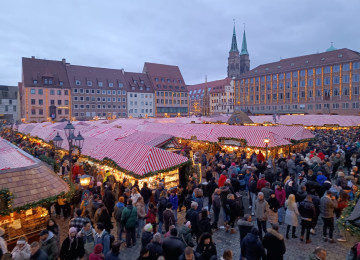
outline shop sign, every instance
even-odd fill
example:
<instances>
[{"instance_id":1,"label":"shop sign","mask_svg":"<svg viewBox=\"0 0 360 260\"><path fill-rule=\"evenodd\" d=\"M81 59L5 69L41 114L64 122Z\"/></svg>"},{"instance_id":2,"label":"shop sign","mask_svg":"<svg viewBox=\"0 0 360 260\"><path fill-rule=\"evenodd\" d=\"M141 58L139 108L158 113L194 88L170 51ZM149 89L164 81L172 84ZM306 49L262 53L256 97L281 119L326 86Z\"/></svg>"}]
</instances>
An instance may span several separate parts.
<instances>
[{"instance_id":1,"label":"shop sign","mask_svg":"<svg viewBox=\"0 0 360 260\"><path fill-rule=\"evenodd\" d=\"M223 139L222 141L221 139L221 144L225 145L236 146L240 146L238 147L242 146L240 141L235 140L231 139Z\"/></svg>"}]
</instances>

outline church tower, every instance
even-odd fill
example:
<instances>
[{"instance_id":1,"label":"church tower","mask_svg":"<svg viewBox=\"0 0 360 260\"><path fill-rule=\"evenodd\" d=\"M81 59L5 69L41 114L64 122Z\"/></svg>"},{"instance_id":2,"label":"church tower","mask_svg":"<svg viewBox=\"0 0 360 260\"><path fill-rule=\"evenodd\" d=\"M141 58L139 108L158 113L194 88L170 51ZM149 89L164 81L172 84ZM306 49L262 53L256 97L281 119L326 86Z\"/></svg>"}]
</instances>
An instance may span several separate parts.
<instances>
[{"instance_id":1,"label":"church tower","mask_svg":"<svg viewBox=\"0 0 360 260\"><path fill-rule=\"evenodd\" d=\"M227 71L227 75L229 78L238 77L240 76L240 60L239 51L237 45L236 35L235 30L235 25L234 23L233 34L232 39L231 48L229 52L228 63Z\"/></svg>"},{"instance_id":2,"label":"church tower","mask_svg":"<svg viewBox=\"0 0 360 260\"><path fill-rule=\"evenodd\" d=\"M242 46L240 56L240 74L242 74L250 70L250 63L249 54L247 49L247 45L245 31L245 27L244 29L242 42Z\"/></svg>"}]
</instances>

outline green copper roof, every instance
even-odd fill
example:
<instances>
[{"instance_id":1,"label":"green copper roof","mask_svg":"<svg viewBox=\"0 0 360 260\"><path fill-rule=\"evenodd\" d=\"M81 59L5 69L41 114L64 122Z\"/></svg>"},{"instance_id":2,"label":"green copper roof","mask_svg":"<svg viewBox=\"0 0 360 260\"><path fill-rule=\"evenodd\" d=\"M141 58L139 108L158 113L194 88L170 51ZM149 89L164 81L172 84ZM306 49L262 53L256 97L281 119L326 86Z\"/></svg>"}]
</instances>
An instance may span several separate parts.
<instances>
[{"instance_id":1,"label":"green copper roof","mask_svg":"<svg viewBox=\"0 0 360 260\"><path fill-rule=\"evenodd\" d=\"M235 26L234 24L233 33L231 47L231 48L230 52L239 52L237 45L236 35L235 30Z\"/></svg>"},{"instance_id":2,"label":"green copper roof","mask_svg":"<svg viewBox=\"0 0 360 260\"><path fill-rule=\"evenodd\" d=\"M245 30L244 30L242 42L242 46L240 55L249 55L247 48L247 44L246 39Z\"/></svg>"},{"instance_id":3,"label":"green copper roof","mask_svg":"<svg viewBox=\"0 0 360 260\"><path fill-rule=\"evenodd\" d=\"M330 52L331 51L337 50L338 49L334 47L332 42L331 41L331 45L326 51L326 52Z\"/></svg>"}]
</instances>

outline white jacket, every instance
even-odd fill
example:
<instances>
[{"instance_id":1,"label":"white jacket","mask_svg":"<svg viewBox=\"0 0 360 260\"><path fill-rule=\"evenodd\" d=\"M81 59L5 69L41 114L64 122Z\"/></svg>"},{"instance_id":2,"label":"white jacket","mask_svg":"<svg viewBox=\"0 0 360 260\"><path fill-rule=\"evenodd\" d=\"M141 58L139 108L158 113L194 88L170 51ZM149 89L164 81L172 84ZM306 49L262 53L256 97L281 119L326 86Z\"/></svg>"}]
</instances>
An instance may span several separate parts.
<instances>
[{"instance_id":1,"label":"white jacket","mask_svg":"<svg viewBox=\"0 0 360 260\"><path fill-rule=\"evenodd\" d=\"M11 253L12 255L12 259L17 260L26 260L30 259L31 253L30 245L27 242L21 249L17 246L15 246Z\"/></svg>"}]
</instances>

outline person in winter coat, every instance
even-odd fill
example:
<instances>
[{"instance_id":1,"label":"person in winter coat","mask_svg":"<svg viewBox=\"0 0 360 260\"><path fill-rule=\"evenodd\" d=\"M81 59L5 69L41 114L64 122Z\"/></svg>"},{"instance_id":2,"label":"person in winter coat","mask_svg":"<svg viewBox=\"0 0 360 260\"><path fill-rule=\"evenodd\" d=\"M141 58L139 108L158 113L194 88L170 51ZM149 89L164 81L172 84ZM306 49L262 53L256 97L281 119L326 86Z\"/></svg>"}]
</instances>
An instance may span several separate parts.
<instances>
[{"instance_id":1,"label":"person in winter coat","mask_svg":"<svg viewBox=\"0 0 360 260\"><path fill-rule=\"evenodd\" d=\"M268 202L269 205L268 220L270 224L278 224L278 209L280 208L280 204L275 195L274 191L271 191L270 193L270 197L267 202Z\"/></svg>"},{"instance_id":2,"label":"person in winter coat","mask_svg":"<svg viewBox=\"0 0 360 260\"><path fill-rule=\"evenodd\" d=\"M111 228L112 230L113 226L111 219L111 216L108 211L106 207L104 206L100 209L99 216L96 223L100 222L104 224L105 228L105 230L109 233L111 233Z\"/></svg>"},{"instance_id":3,"label":"person in winter coat","mask_svg":"<svg viewBox=\"0 0 360 260\"><path fill-rule=\"evenodd\" d=\"M109 213L110 217L111 217L114 210L115 202L116 202L114 194L112 190L112 186L110 182L108 182L106 186L108 187L105 190L105 192L103 198L103 202L107 209ZM104 221L103 223L105 224Z\"/></svg>"},{"instance_id":4,"label":"person in winter coat","mask_svg":"<svg viewBox=\"0 0 360 260\"><path fill-rule=\"evenodd\" d=\"M50 231L55 235L57 241L57 245L59 249L60 247L60 240L59 227L54 219L49 219L47 223L47 227L46 229Z\"/></svg>"},{"instance_id":5,"label":"person in winter coat","mask_svg":"<svg viewBox=\"0 0 360 260\"><path fill-rule=\"evenodd\" d=\"M89 221L85 221L84 224L83 228L78 232L77 236L81 239L83 240L84 250L84 260L88 260L89 259L89 255L93 252L95 244L96 231L92 227L90 222Z\"/></svg>"},{"instance_id":6,"label":"person in winter coat","mask_svg":"<svg viewBox=\"0 0 360 260\"><path fill-rule=\"evenodd\" d=\"M224 184L227 178L226 174L222 173L220 176L219 180L218 181L218 186L220 189L223 185L224 187Z\"/></svg>"},{"instance_id":7,"label":"person in winter coat","mask_svg":"<svg viewBox=\"0 0 360 260\"><path fill-rule=\"evenodd\" d=\"M146 216L146 224L148 224L148 223L152 224L154 232L156 232L156 218L157 210L154 205L153 203L149 203L149 208L148 212Z\"/></svg>"},{"instance_id":8,"label":"person in winter coat","mask_svg":"<svg viewBox=\"0 0 360 260\"><path fill-rule=\"evenodd\" d=\"M283 255L285 254L286 250L284 239L283 235L279 233L279 227L277 224L273 224L272 227L267 230L268 232L266 233L262 242L264 247L267 251L267 260L283 260Z\"/></svg>"},{"instance_id":9,"label":"person in winter coat","mask_svg":"<svg viewBox=\"0 0 360 260\"><path fill-rule=\"evenodd\" d=\"M46 230L42 230L40 233L40 239L41 249L45 252L49 259L50 260L55 260L57 257L59 252L59 248L58 248L56 239L54 235L51 231Z\"/></svg>"},{"instance_id":10,"label":"person in winter coat","mask_svg":"<svg viewBox=\"0 0 360 260\"><path fill-rule=\"evenodd\" d=\"M163 255L163 251L161 243L161 237L160 233L156 233L154 236L152 241L148 244L146 248L149 250L149 259L152 260L158 260L159 257Z\"/></svg>"},{"instance_id":11,"label":"person in winter coat","mask_svg":"<svg viewBox=\"0 0 360 260\"><path fill-rule=\"evenodd\" d=\"M110 249L111 243L110 244L111 236L105 229L103 223L97 223L96 226L95 231L96 229L95 240L95 247L96 247L97 244L101 244L102 246L102 251L105 256L107 253ZM95 252L95 248L94 248L94 249Z\"/></svg>"},{"instance_id":12,"label":"person in winter coat","mask_svg":"<svg viewBox=\"0 0 360 260\"><path fill-rule=\"evenodd\" d=\"M169 201L166 206L166 208L164 212L163 211L163 216L165 227L165 231L168 232L171 225L176 225L175 217L173 212L172 209L173 206Z\"/></svg>"},{"instance_id":13,"label":"person in winter coat","mask_svg":"<svg viewBox=\"0 0 360 260\"><path fill-rule=\"evenodd\" d=\"M120 251L121 243L120 241L116 241L112 243L111 250L106 254L105 259L106 260L120 260Z\"/></svg>"},{"instance_id":14,"label":"person in winter coat","mask_svg":"<svg viewBox=\"0 0 360 260\"><path fill-rule=\"evenodd\" d=\"M280 182L277 186L276 184L275 194L276 198L278 201L280 205L280 208L278 210L278 216L279 224L281 225L283 222L283 208L285 203L286 197L285 190L283 188L281 183Z\"/></svg>"},{"instance_id":15,"label":"person in winter coat","mask_svg":"<svg viewBox=\"0 0 360 260\"><path fill-rule=\"evenodd\" d=\"M290 227L292 227L292 238L297 238L296 234L295 236L296 230L297 225L298 227L298 218L299 214L294 194L290 194L288 200L286 200L285 205L286 209L287 208L285 216L285 222L287 225L286 238L289 239L289 235Z\"/></svg>"},{"instance_id":16,"label":"person in winter coat","mask_svg":"<svg viewBox=\"0 0 360 260\"><path fill-rule=\"evenodd\" d=\"M186 246L193 247L195 246L192 236L191 223L190 221L187 221L181 228L178 234L178 237L183 241Z\"/></svg>"},{"instance_id":17,"label":"person in winter coat","mask_svg":"<svg viewBox=\"0 0 360 260\"><path fill-rule=\"evenodd\" d=\"M114 208L114 218L116 222L117 230L117 232L118 240L122 240L122 234L124 230L124 228L122 224L121 223L121 218L122 212L125 207L124 202L124 197L121 196L116 204Z\"/></svg>"},{"instance_id":18,"label":"person in winter coat","mask_svg":"<svg viewBox=\"0 0 360 260\"><path fill-rule=\"evenodd\" d=\"M177 216L178 202L178 197L176 191L176 189L172 189L171 192L170 197L169 195L169 200L172 205L172 210L174 214L175 222L176 224L177 220Z\"/></svg>"},{"instance_id":19,"label":"person in winter coat","mask_svg":"<svg viewBox=\"0 0 360 260\"><path fill-rule=\"evenodd\" d=\"M234 225L237 217L239 216L240 212L239 212L240 210L237 205L235 201L235 196L232 194L228 194L226 202L226 207L225 207L227 210L226 214L230 216L230 220L226 226L226 231L227 233L230 227L231 229L231 234L236 233L235 228L234 230Z\"/></svg>"},{"instance_id":20,"label":"person in winter coat","mask_svg":"<svg viewBox=\"0 0 360 260\"><path fill-rule=\"evenodd\" d=\"M148 186L147 182L144 182L143 185L142 190L141 188L140 193L144 200L145 206L145 210L147 214L148 211L148 207L150 199L152 195L152 193L151 189L148 188Z\"/></svg>"},{"instance_id":21,"label":"person in winter coat","mask_svg":"<svg viewBox=\"0 0 360 260\"><path fill-rule=\"evenodd\" d=\"M75 260L79 259L83 257L85 253L84 248L83 239L77 237L77 229L73 227L72 226L69 230L69 236L66 237L62 244L60 252L60 259L63 260Z\"/></svg>"},{"instance_id":22,"label":"person in winter coat","mask_svg":"<svg viewBox=\"0 0 360 260\"><path fill-rule=\"evenodd\" d=\"M31 254L31 250L30 246L27 242L25 237L20 237L17 241L16 245L12 251L11 254L12 255L12 259L17 260L26 260L30 259Z\"/></svg>"},{"instance_id":23,"label":"person in winter coat","mask_svg":"<svg viewBox=\"0 0 360 260\"><path fill-rule=\"evenodd\" d=\"M301 235L300 240L303 241L304 239L305 229L306 231L306 243L310 243L311 242L310 237L310 228L311 230L313 220L315 220L316 216L316 211L313 203L312 202L312 197L311 195L307 195L306 199L299 204L299 212L301 216L301 227L302 225L301 231Z\"/></svg>"},{"instance_id":24,"label":"person in winter coat","mask_svg":"<svg viewBox=\"0 0 360 260\"><path fill-rule=\"evenodd\" d=\"M212 234L210 220L208 216L208 212L207 209L203 209L200 214L199 224L199 234L207 233Z\"/></svg>"},{"instance_id":25,"label":"person in winter coat","mask_svg":"<svg viewBox=\"0 0 360 260\"><path fill-rule=\"evenodd\" d=\"M265 260L266 256L264 248L260 240L259 239L259 232L257 228L253 227L250 233L247 234L243 240L241 246L241 255L243 259L250 260Z\"/></svg>"},{"instance_id":26,"label":"person in winter coat","mask_svg":"<svg viewBox=\"0 0 360 260\"><path fill-rule=\"evenodd\" d=\"M258 230L260 235L260 240L263 237L262 232L266 233L267 217L268 219L269 206L268 202L265 201L264 196L262 192L259 192L258 194L258 198L255 203L255 215L257 219Z\"/></svg>"},{"instance_id":27,"label":"person in winter coat","mask_svg":"<svg viewBox=\"0 0 360 260\"><path fill-rule=\"evenodd\" d=\"M255 215L255 202L257 198L257 178L255 174L251 174L251 176L249 180L248 187L250 195L249 198L250 198L250 202L252 209L252 215Z\"/></svg>"},{"instance_id":28,"label":"person in winter coat","mask_svg":"<svg viewBox=\"0 0 360 260\"><path fill-rule=\"evenodd\" d=\"M264 196L264 198L267 202L268 201L270 197L270 193L274 191L270 188L271 186L269 182L266 182L265 185L265 187L264 187L259 191L263 192Z\"/></svg>"},{"instance_id":29,"label":"person in winter coat","mask_svg":"<svg viewBox=\"0 0 360 260\"><path fill-rule=\"evenodd\" d=\"M158 224L159 224L158 228L158 232L161 233L162 233L162 226L164 221L163 216L163 212L164 212L169 201L167 197L167 193L166 190L163 190L160 195L159 201L157 206L158 212Z\"/></svg>"},{"instance_id":30,"label":"person in winter coat","mask_svg":"<svg viewBox=\"0 0 360 260\"><path fill-rule=\"evenodd\" d=\"M218 227L218 223L220 214L221 206L220 198L221 190L217 188L213 194L212 195L208 194L210 195L208 196L212 198L212 202L214 215L214 221L211 225L212 228L217 229Z\"/></svg>"},{"instance_id":31,"label":"person in winter coat","mask_svg":"<svg viewBox=\"0 0 360 260\"><path fill-rule=\"evenodd\" d=\"M154 201L155 205L157 205L161 196L162 192L165 191L166 193L166 188L165 190L164 185L161 181L158 185L158 190L157 188L155 192Z\"/></svg>"},{"instance_id":32,"label":"person in winter coat","mask_svg":"<svg viewBox=\"0 0 360 260\"><path fill-rule=\"evenodd\" d=\"M135 204L134 204L137 209L138 224L137 227L137 238L140 238L140 235L144 226L146 214L145 210L145 206L143 198L140 196Z\"/></svg>"},{"instance_id":33,"label":"person in winter coat","mask_svg":"<svg viewBox=\"0 0 360 260\"><path fill-rule=\"evenodd\" d=\"M96 244L94 248L94 252L90 254L89 259L90 260L104 260L103 247L103 245L101 244Z\"/></svg>"},{"instance_id":34,"label":"person in winter coat","mask_svg":"<svg viewBox=\"0 0 360 260\"><path fill-rule=\"evenodd\" d=\"M322 218L324 223L323 226L323 238L325 242L328 240L327 235L327 229L329 229L329 242L332 243L334 242L333 238L334 224L334 212L338 205L338 201L337 203L335 196L334 196L331 191L327 191L324 196L320 199L320 214Z\"/></svg>"},{"instance_id":35,"label":"person in winter coat","mask_svg":"<svg viewBox=\"0 0 360 260\"><path fill-rule=\"evenodd\" d=\"M325 249L320 247L317 247L313 253L309 256L309 260L326 260L326 258L327 254Z\"/></svg>"},{"instance_id":36,"label":"person in winter coat","mask_svg":"<svg viewBox=\"0 0 360 260\"><path fill-rule=\"evenodd\" d=\"M210 260L214 259L214 256L217 257L217 252L215 244L212 239L211 234L210 234L206 232L200 236L199 242L196 249L196 252L200 254L202 260Z\"/></svg>"},{"instance_id":37,"label":"person in winter coat","mask_svg":"<svg viewBox=\"0 0 360 260\"><path fill-rule=\"evenodd\" d=\"M194 201L197 202L198 206L197 211L199 214L203 208L204 200L203 193L201 189L197 188L194 191L194 197L195 195Z\"/></svg>"},{"instance_id":38,"label":"person in winter coat","mask_svg":"<svg viewBox=\"0 0 360 260\"><path fill-rule=\"evenodd\" d=\"M30 246L31 251L31 255L30 260L49 260L48 256L47 255L40 247L40 246L39 242L35 241Z\"/></svg>"},{"instance_id":39,"label":"person in winter coat","mask_svg":"<svg viewBox=\"0 0 360 260\"><path fill-rule=\"evenodd\" d=\"M251 230L253 228L252 219L251 215L247 214L245 214L243 218L239 220L238 221L237 223L240 235L240 245L245 237Z\"/></svg>"},{"instance_id":40,"label":"person in winter coat","mask_svg":"<svg viewBox=\"0 0 360 260\"><path fill-rule=\"evenodd\" d=\"M224 183L226 184L220 188L220 197L221 205L223 209L224 215L224 222L228 223L230 219L230 215L227 214L228 212L226 208L227 195L231 193L230 189L230 185L228 183Z\"/></svg>"},{"instance_id":41,"label":"person in winter coat","mask_svg":"<svg viewBox=\"0 0 360 260\"><path fill-rule=\"evenodd\" d=\"M192 202L191 205L191 209L188 210L185 217L186 220L191 222L191 224L192 234L197 235L195 236L199 237L198 222L199 224L199 215L197 211L198 205L196 202Z\"/></svg>"},{"instance_id":42,"label":"person in winter coat","mask_svg":"<svg viewBox=\"0 0 360 260\"><path fill-rule=\"evenodd\" d=\"M298 203L302 203L300 202L304 201L307 196L306 186L304 185L300 187L300 191L297 192L295 196L297 204Z\"/></svg>"},{"instance_id":43,"label":"person in winter coat","mask_svg":"<svg viewBox=\"0 0 360 260\"><path fill-rule=\"evenodd\" d=\"M180 260L189 260L187 259L196 260L202 260L201 255L197 252L196 252L190 247L186 247L183 254L177 259Z\"/></svg>"},{"instance_id":44,"label":"person in winter coat","mask_svg":"<svg viewBox=\"0 0 360 260\"><path fill-rule=\"evenodd\" d=\"M121 223L124 225L126 232L126 239L127 247L129 248L136 244L136 237L135 233L137 218L138 214L137 212L137 208L133 206L133 204L132 199L128 199L127 203L127 207L123 210L121 219Z\"/></svg>"},{"instance_id":45,"label":"person in winter coat","mask_svg":"<svg viewBox=\"0 0 360 260\"><path fill-rule=\"evenodd\" d=\"M212 203L213 201L212 196L217 188L218 188L218 186L215 181L215 177L212 177L208 184L207 184L206 188L208 195L208 210L211 211Z\"/></svg>"},{"instance_id":46,"label":"person in winter coat","mask_svg":"<svg viewBox=\"0 0 360 260\"><path fill-rule=\"evenodd\" d=\"M175 228L171 230L171 236L169 237L164 239L162 246L163 250L163 254L166 260L167 259L178 259L181 255L183 252L185 248L185 245L179 237L177 237L177 235L178 233L176 228Z\"/></svg>"},{"instance_id":47,"label":"person in winter coat","mask_svg":"<svg viewBox=\"0 0 360 260\"><path fill-rule=\"evenodd\" d=\"M153 238L153 228L151 224L149 223L144 226L144 230L141 237L141 248L145 248L150 242Z\"/></svg>"}]
</instances>

